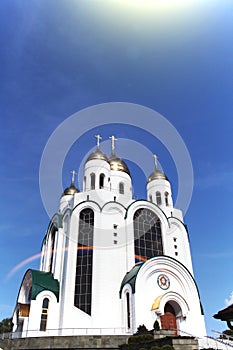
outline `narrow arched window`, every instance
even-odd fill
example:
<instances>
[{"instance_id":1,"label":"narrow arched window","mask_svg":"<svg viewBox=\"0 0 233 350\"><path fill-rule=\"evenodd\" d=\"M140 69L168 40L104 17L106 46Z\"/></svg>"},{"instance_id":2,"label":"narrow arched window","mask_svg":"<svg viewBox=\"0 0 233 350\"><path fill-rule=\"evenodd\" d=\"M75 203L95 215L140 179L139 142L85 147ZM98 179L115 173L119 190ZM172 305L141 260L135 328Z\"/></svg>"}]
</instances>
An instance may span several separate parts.
<instances>
[{"instance_id":1,"label":"narrow arched window","mask_svg":"<svg viewBox=\"0 0 233 350\"><path fill-rule=\"evenodd\" d=\"M93 173L92 172L90 176L91 178L91 190L95 189L95 174Z\"/></svg>"},{"instance_id":2,"label":"narrow arched window","mask_svg":"<svg viewBox=\"0 0 233 350\"><path fill-rule=\"evenodd\" d=\"M156 193L156 201L157 205L161 205L162 203L161 194L158 190Z\"/></svg>"},{"instance_id":3,"label":"narrow arched window","mask_svg":"<svg viewBox=\"0 0 233 350\"><path fill-rule=\"evenodd\" d=\"M165 194L165 205L168 206L169 206L169 202L168 199L169 193L167 192L165 192L164 196Z\"/></svg>"},{"instance_id":4,"label":"narrow arched window","mask_svg":"<svg viewBox=\"0 0 233 350\"><path fill-rule=\"evenodd\" d=\"M75 290L74 301L74 305L83 311L90 315L91 315L92 284L92 275L93 253L93 243L94 221L94 213L92 209L86 208L80 212L79 221L79 229L77 250L76 271Z\"/></svg>"},{"instance_id":5,"label":"narrow arched window","mask_svg":"<svg viewBox=\"0 0 233 350\"><path fill-rule=\"evenodd\" d=\"M84 176L84 191L86 191L86 176Z\"/></svg>"},{"instance_id":6,"label":"narrow arched window","mask_svg":"<svg viewBox=\"0 0 233 350\"><path fill-rule=\"evenodd\" d=\"M152 202L152 195L149 195L149 201Z\"/></svg>"},{"instance_id":7,"label":"narrow arched window","mask_svg":"<svg viewBox=\"0 0 233 350\"><path fill-rule=\"evenodd\" d=\"M141 208L136 211L133 218L134 228L134 234L135 256L135 262L142 262L156 256L163 255L163 246L162 239L161 224L160 220L156 214L152 211L146 208Z\"/></svg>"},{"instance_id":8,"label":"narrow arched window","mask_svg":"<svg viewBox=\"0 0 233 350\"><path fill-rule=\"evenodd\" d=\"M42 307L41 318L40 327L40 331L46 331L47 326L48 312L49 304L49 300L48 298L44 298L43 300Z\"/></svg>"},{"instance_id":9,"label":"narrow arched window","mask_svg":"<svg viewBox=\"0 0 233 350\"><path fill-rule=\"evenodd\" d=\"M52 272L53 263L55 250L55 240L57 228L53 225L52 226L51 235L50 252L50 257L49 264L48 268L49 272Z\"/></svg>"},{"instance_id":10,"label":"narrow arched window","mask_svg":"<svg viewBox=\"0 0 233 350\"><path fill-rule=\"evenodd\" d=\"M105 175L102 173L101 172L99 179L99 187L100 189L104 188L104 181Z\"/></svg>"},{"instance_id":11,"label":"narrow arched window","mask_svg":"<svg viewBox=\"0 0 233 350\"><path fill-rule=\"evenodd\" d=\"M119 192L120 194L124 194L124 183L120 182L119 185Z\"/></svg>"},{"instance_id":12,"label":"narrow arched window","mask_svg":"<svg viewBox=\"0 0 233 350\"><path fill-rule=\"evenodd\" d=\"M131 322L130 307L130 297L129 292L126 292L126 303L127 319L127 328L129 329L131 327L131 323L130 320Z\"/></svg>"}]
</instances>

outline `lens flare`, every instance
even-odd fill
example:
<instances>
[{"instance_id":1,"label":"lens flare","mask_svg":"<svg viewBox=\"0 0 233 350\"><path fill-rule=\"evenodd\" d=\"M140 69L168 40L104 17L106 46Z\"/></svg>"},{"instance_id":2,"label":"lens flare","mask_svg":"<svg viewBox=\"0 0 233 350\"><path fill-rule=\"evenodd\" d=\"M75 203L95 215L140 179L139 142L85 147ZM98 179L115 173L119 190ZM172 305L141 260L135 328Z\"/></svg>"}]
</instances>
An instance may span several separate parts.
<instances>
[{"instance_id":1,"label":"lens flare","mask_svg":"<svg viewBox=\"0 0 233 350\"><path fill-rule=\"evenodd\" d=\"M33 261L41 257L41 253L38 253L24 260L17 265L7 274L6 279L7 280L11 278L20 268L28 264L28 263Z\"/></svg>"}]
</instances>

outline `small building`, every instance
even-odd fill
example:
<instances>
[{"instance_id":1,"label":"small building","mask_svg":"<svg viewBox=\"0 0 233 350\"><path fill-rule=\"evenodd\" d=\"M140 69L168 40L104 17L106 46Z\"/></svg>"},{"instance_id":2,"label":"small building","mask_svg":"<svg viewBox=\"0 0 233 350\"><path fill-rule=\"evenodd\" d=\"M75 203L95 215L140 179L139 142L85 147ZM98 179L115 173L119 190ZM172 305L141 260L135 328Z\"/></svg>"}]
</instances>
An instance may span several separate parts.
<instances>
[{"instance_id":1,"label":"small building","mask_svg":"<svg viewBox=\"0 0 233 350\"><path fill-rule=\"evenodd\" d=\"M227 322L227 326L232 330L233 330L233 304L232 304L226 308L219 311L218 312L218 313L213 316L215 319L219 319L219 320Z\"/></svg>"}]
</instances>

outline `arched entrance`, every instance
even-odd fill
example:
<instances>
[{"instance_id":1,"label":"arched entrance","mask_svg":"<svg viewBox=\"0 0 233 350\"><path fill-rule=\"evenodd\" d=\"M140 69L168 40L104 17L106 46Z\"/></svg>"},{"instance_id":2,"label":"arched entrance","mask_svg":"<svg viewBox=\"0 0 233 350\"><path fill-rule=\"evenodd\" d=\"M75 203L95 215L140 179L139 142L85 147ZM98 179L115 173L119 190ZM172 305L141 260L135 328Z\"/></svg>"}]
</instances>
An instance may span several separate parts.
<instances>
[{"instance_id":1,"label":"arched entrance","mask_svg":"<svg viewBox=\"0 0 233 350\"><path fill-rule=\"evenodd\" d=\"M177 329L176 314L174 309L172 305L168 302L169 303L166 303L164 310L164 315L161 316L161 328L165 330L174 330L176 336L177 334Z\"/></svg>"}]
</instances>

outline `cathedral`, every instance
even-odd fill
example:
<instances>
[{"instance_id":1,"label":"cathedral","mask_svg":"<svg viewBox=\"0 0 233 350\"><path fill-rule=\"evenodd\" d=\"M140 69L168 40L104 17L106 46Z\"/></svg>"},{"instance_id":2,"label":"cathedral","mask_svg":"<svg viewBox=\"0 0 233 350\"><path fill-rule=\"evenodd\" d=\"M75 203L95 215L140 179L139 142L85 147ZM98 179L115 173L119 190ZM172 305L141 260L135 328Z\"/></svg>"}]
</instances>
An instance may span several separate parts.
<instances>
[{"instance_id":1,"label":"cathedral","mask_svg":"<svg viewBox=\"0 0 233 350\"><path fill-rule=\"evenodd\" d=\"M111 136L112 145L111 156L106 156L101 150L100 143L101 137L97 135L97 149L89 155L85 162L82 191L75 186L75 174L73 170L71 184L61 195L59 209L50 222L41 247L41 257L39 270L28 269L23 278L19 291L13 317L14 329L13 337L35 337L63 335L109 335L113 334L126 335L135 333L139 325L144 324L148 329L152 329L155 321L158 321L161 329L169 329L180 335L192 334L200 337L206 335L203 312L197 285L194 279L188 233L181 211L173 206L171 186L168 178L159 168L155 156L155 167L146 182L147 199L137 200L133 198L131 173L127 165L115 152L115 137Z\"/></svg>"}]
</instances>

